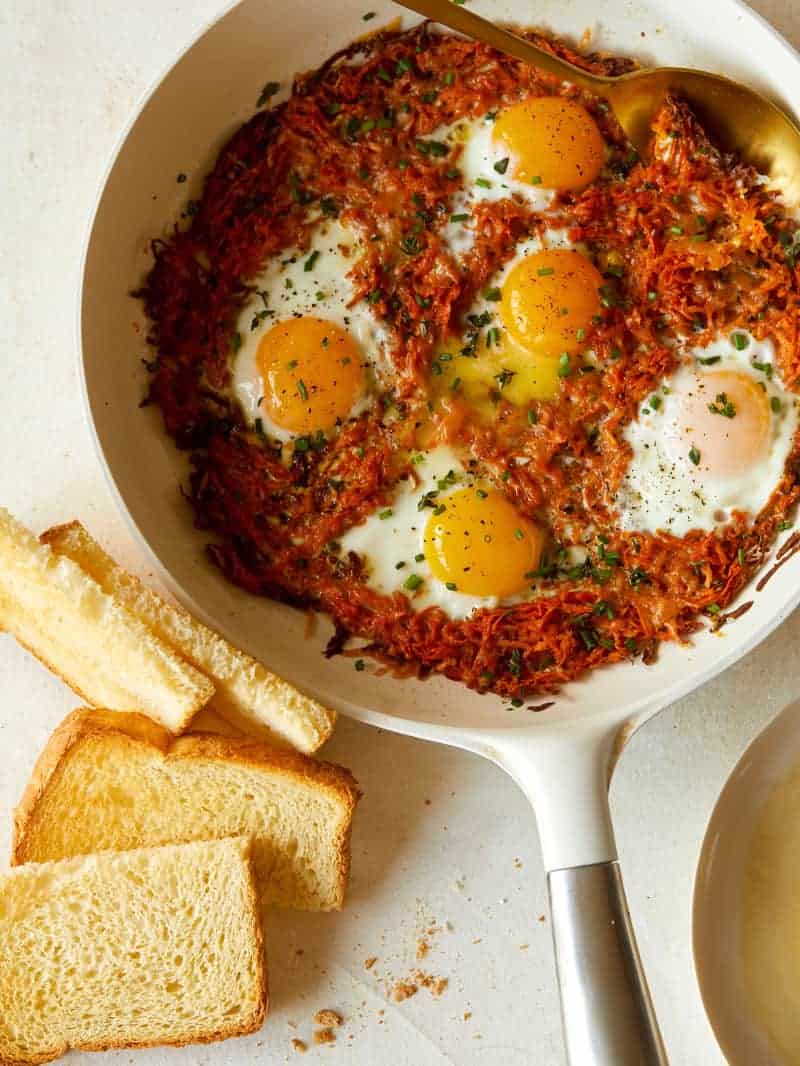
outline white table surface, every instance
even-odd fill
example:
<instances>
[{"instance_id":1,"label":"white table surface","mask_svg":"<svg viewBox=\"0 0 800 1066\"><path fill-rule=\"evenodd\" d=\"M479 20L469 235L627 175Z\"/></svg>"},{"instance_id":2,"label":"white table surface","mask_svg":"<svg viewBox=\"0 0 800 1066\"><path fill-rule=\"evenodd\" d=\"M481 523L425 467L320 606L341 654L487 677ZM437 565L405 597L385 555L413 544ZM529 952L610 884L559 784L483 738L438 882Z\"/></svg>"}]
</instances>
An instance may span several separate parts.
<instances>
[{"instance_id":1,"label":"white table surface","mask_svg":"<svg viewBox=\"0 0 800 1066\"><path fill-rule=\"evenodd\" d=\"M541 861L531 811L510 778L475 757L396 737L344 720L324 754L352 768L365 790L354 831L352 883L348 906L341 915L275 914L269 938L273 1010L261 1034L207 1048L72 1056L72 1062L162 1064L273 1063L298 1061L292 1036L309 1042L308 1060L365 1066L564 1064ZM0 220L0 502L35 529L77 516L125 562L141 570L145 564L116 510L96 457L80 403L74 323L80 252L94 196L109 153L142 91L219 7L219 0L92 0L6 0L0 7ZM621 759L612 787L613 810L634 921L672 1062L678 1066L718 1066L723 1063L702 1009L693 969L690 924L693 876L704 829L718 791L747 742L800 690L800 614L796 614L755 652L714 682L666 710L637 734ZM5 636L0 639L0 854L7 854L12 809L49 732L77 702L75 697ZM424 991L400 1004L391 1003L388 987L418 967L450 981L440 999ZM753 5L800 47L800 9L794 0L759 0ZM324 1006L338 1009L346 1019L335 1046L312 1046L313 1013ZM432 923L440 927L425 961L416 962L417 940ZM363 963L370 955L379 959L369 972Z\"/></svg>"}]
</instances>

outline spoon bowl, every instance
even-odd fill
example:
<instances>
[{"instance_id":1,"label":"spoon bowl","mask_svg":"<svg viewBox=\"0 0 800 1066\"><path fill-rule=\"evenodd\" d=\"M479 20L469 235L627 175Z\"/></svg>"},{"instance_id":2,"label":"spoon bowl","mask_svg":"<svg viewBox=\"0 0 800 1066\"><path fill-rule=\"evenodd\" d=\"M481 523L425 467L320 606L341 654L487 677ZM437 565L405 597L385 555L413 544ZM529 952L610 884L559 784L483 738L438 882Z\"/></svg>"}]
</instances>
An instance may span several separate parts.
<instances>
[{"instance_id":1,"label":"spoon bowl","mask_svg":"<svg viewBox=\"0 0 800 1066\"><path fill-rule=\"evenodd\" d=\"M789 202L800 202L800 128L780 107L758 92L729 78L698 70L676 67L644 68L614 77L590 73L547 51L505 28L498 26L451 0L401 0L403 6L455 31L478 40L571 83L607 101L632 145L640 154L644 154L650 139L653 118L669 95L677 96L689 104L713 142L724 151L736 154L767 176Z\"/></svg>"}]
</instances>

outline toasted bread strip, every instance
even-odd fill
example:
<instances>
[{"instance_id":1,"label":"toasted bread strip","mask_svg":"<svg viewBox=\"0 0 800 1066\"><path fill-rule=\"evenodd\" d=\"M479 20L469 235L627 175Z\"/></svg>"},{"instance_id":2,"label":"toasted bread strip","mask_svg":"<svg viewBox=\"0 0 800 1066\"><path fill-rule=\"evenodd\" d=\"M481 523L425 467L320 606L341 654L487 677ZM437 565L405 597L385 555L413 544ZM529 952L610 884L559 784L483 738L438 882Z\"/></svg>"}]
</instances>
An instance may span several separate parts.
<instances>
[{"instance_id":1,"label":"toasted bread strip","mask_svg":"<svg viewBox=\"0 0 800 1066\"><path fill-rule=\"evenodd\" d=\"M0 879L0 1065L25 1066L50 1061L71 1048L90 1050L213 1041L256 1031L265 1017L268 996L259 913L247 839L237 838L123 852L110 852L57 862L18 867Z\"/></svg>"},{"instance_id":2,"label":"toasted bread strip","mask_svg":"<svg viewBox=\"0 0 800 1066\"><path fill-rule=\"evenodd\" d=\"M41 754L15 814L12 863L60 859L82 853L153 846L173 842L248 834L253 837L253 858L262 901L300 909L327 910L342 906L349 874L351 821L360 792L348 770L247 738L189 734L177 739L142 715L79 709L63 720Z\"/></svg>"},{"instance_id":3,"label":"toasted bread strip","mask_svg":"<svg viewBox=\"0 0 800 1066\"><path fill-rule=\"evenodd\" d=\"M71 559L80 566L108 593L146 625L162 640L213 680L216 690L212 707L240 730L265 739L287 743L306 753L315 752L331 734L335 721L335 714L269 671L254 659L233 647L223 638L196 620L183 609L166 601L121 567L97 544L80 523L76 521L46 531L41 539L58 553Z\"/></svg>"},{"instance_id":4,"label":"toasted bread strip","mask_svg":"<svg viewBox=\"0 0 800 1066\"><path fill-rule=\"evenodd\" d=\"M0 508L0 629L5 629L88 702L111 708L144 712L175 734L185 729L193 715L210 700L214 690L212 682L184 660L106 592L71 559L57 555L4 510Z\"/></svg>"}]
</instances>

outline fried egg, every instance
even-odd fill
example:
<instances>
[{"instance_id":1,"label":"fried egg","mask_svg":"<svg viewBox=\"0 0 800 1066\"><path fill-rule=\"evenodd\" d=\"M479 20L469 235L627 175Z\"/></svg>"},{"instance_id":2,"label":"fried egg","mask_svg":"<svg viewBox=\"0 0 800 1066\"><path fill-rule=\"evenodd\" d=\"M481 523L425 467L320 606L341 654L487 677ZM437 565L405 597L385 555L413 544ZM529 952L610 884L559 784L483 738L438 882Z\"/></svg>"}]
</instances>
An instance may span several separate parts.
<instances>
[{"instance_id":1,"label":"fried egg","mask_svg":"<svg viewBox=\"0 0 800 1066\"><path fill-rule=\"evenodd\" d=\"M340 537L341 552L356 552L364 561L369 586L386 595L401 592L412 600L416 610L436 605L453 618L465 618L476 608L489 608L523 597L540 562L545 532L534 522L522 515L504 495L468 471L449 447L441 446L412 458L414 475L399 483L389 504Z\"/></svg>"},{"instance_id":2,"label":"fried egg","mask_svg":"<svg viewBox=\"0 0 800 1066\"><path fill-rule=\"evenodd\" d=\"M241 310L236 328L237 347L232 364L233 391L250 425L284 442L297 435L331 431L349 417L357 416L371 404L385 361L387 334L365 301L354 303L353 273L357 271L361 250L361 238L334 219L316 225L307 249L290 249L269 262L254 282L255 294Z\"/></svg>"},{"instance_id":3,"label":"fried egg","mask_svg":"<svg viewBox=\"0 0 800 1066\"><path fill-rule=\"evenodd\" d=\"M666 531L681 537L693 529L712 530L729 519L734 509L756 515L764 507L781 478L798 423L797 400L785 391L778 375L773 342L757 340L744 330L735 330L728 336L718 337L706 348L691 348L681 366L644 404L637 419L626 428L625 437L633 453L615 500L623 530Z\"/></svg>"},{"instance_id":4,"label":"fried egg","mask_svg":"<svg viewBox=\"0 0 800 1066\"><path fill-rule=\"evenodd\" d=\"M526 203L537 213L547 213L557 191L579 189L597 178L605 160L605 145L594 119L580 103L561 97L534 97L476 120L464 119L435 131L431 137L452 147L461 146L458 168L462 176L462 186L452 199L450 220L442 234L446 243L457 254L468 250L473 240L471 208L478 202L513 198Z\"/></svg>"},{"instance_id":5,"label":"fried egg","mask_svg":"<svg viewBox=\"0 0 800 1066\"><path fill-rule=\"evenodd\" d=\"M569 372L573 359L588 348L586 339L594 317L600 310L601 275L581 248L570 244L566 230L547 229L543 240L535 236L519 243L514 255L490 282L465 319L465 336L448 342L434 365L440 391L455 391L480 408L499 396L522 407L536 400L547 400L557 395L561 378Z\"/></svg>"}]
</instances>

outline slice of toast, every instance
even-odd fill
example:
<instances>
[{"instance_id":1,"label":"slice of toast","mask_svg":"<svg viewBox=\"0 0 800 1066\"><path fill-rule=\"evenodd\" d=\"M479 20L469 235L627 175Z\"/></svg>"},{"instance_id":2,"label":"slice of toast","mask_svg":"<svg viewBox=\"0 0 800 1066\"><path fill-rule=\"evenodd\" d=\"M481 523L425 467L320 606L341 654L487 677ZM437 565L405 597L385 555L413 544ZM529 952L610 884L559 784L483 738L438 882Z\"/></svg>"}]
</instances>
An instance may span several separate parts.
<instances>
[{"instance_id":1,"label":"slice of toast","mask_svg":"<svg viewBox=\"0 0 800 1066\"><path fill-rule=\"evenodd\" d=\"M73 561L52 551L4 510L0 508L0 629L5 629L87 701L104 707L144 712L175 734L185 729L195 712L208 702L215 690L211 681L182 658L104 590Z\"/></svg>"},{"instance_id":2,"label":"slice of toast","mask_svg":"<svg viewBox=\"0 0 800 1066\"><path fill-rule=\"evenodd\" d=\"M306 753L315 752L331 734L335 721L335 714L269 671L254 659L233 647L223 638L196 620L183 609L168 602L121 567L97 544L80 523L76 521L46 531L41 539L60 555L69 558L83 569L113 598L152 630L154 634L210 678L216 687L213 708L240 730L265 739L289 744Z\"/></svg>"},{"instance_id":3,"label":"slice of toast","mask_svg":"<svg viewBox=\"0 0 800 1066\"><path fill-rule=\"evenodd\" d=\"M262 939L248 840L238 838L124 852L110 852L57 862L18 867L0 878L0 1064L20 1066L50 1061L71 1048L89 1050L212 1041L255 1031L263 1023L268 999Z\"/></svg>"},{"instance_id":4,"label":"slice of toast","mask_svg":"<svg viewBox=\"0 0 800 1066\"><path fill-rule=\"evenodd\" d=\"M142 715L79 709L68 716L56 730L39 758L15 815L12 863L38 862L109 849L121 850L191 840L247 834L253 837L253 857L261 900L299 909L328 910L342 907L349 874L351 821L360 791L348 770L247 738L189 734L177 739Z\"/></svg>"}]
</instances>

